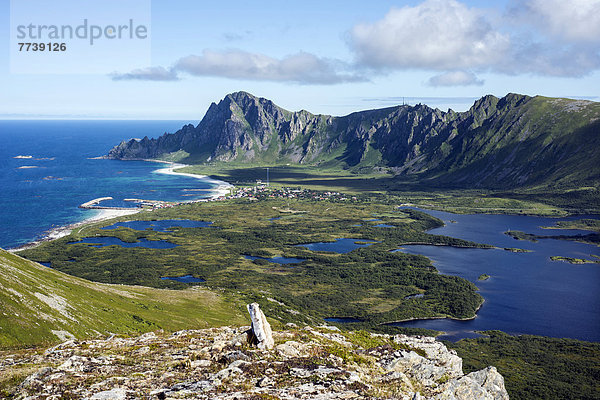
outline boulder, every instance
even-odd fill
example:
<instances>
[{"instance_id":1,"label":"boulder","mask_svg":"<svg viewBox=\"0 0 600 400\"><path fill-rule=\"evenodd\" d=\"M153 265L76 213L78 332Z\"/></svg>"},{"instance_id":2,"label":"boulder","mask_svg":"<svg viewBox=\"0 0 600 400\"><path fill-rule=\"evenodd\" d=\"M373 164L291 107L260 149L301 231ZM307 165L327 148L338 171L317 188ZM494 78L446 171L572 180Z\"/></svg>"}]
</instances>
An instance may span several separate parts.
<instances>
[{"instance_id":1,"label":"boulder","mask_svg":"<svg viewBox=\"0 0 600 400\"><path fill-rule=\"evenodd\" d=\"M260 349L269 350L274 347L274 342L270 325L260 307L258 303L252 303L247 306L251 320L251 327L253 335L253 338Z\"/></svg>"}]
</instances>

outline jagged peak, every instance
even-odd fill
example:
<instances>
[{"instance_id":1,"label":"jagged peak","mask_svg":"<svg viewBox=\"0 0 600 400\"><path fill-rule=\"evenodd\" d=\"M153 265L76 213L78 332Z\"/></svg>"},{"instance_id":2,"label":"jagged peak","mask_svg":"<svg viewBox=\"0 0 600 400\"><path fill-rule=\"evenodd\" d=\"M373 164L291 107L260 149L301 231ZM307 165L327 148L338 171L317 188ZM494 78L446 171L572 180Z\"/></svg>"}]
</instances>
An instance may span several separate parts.
<instances>
[{"instance_id":1,"label":"jagged peak","mask_svg":"<svg viewBox=\"0 0 600 400\"><path fill-rule=\"evenodd\" d=\"M473 105L470 109L470 111L474 111L482 109L488 109L491 104L496 105L500 99L494 95L488 94L475 101Z\"/></svg>"},{"instance_id":2,"label":"jagged peak","mask_svg":"<svg viewBox=\"0 0 600 400\"><path fill-rule=\"evenodd\" d=\"M235 101L245 99L258 99L258 97L248 92L244 91L237 91L228 94L224 97L229 97Z\"/></svg>"},{"instance_id":3,"label":"jagged peak","mask_svg":"<svg viewBox=\"0 0 600 400\"><path fill-rule=\"evenodd\" d=\"M265 109L269 112L289 112L278 106L270 100L266 98L256 96L250 93L243 91L238 91L229 94L225 96L225 97L219 104L223 103L230 107L232 103L236 103L234 104L241 109L244 114L248 112L252 107L261 107Z\"/></svg>"},{"instance_id":4,"label":"jagged peak","mask_svg":"<svg viewBox=\"0 0 600 400\"><path fill-rule=\"evenodd\" d=\"M517 101L525 99L529 99L533 98L531 96L515 93L510 92L501 99L509 101L517 100Z\"/></svg>"}]
</instances>

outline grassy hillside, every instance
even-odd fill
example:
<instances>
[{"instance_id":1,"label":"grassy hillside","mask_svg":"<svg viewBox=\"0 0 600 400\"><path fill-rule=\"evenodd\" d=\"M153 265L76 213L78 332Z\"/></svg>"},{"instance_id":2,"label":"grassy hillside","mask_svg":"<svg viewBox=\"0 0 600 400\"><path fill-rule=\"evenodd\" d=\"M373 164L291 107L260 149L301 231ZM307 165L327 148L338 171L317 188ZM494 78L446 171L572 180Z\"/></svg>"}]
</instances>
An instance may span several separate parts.
<instances>
[{"instance_id":1,"label":"grassy hillside","mask_svg":"<svg viewBox=\"0 0 600 400\"><path fill-rule=\"evenodd\" d=\"M7 252L0 249L0 347L17 347L41 344L48 344L72 337L80 338L91 337L112 333L138 333L159 329L172 330L241 324L246 323L239 304L210 290L196 287L185 290L165 290L134 286L102 284L67 275Z\"/></svg>"}]
</instances>

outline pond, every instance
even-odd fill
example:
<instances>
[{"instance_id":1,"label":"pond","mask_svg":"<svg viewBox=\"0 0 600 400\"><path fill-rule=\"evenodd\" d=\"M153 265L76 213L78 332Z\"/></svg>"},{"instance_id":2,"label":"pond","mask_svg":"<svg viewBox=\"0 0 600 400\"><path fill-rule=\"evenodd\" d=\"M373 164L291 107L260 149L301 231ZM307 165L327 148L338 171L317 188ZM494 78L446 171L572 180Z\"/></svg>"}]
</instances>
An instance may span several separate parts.
<instances>
[{"instance_id":1,"label":"pond","mask_svg":"<svg viewBox=\"0 0 600 400\"><path fill-rule=\"evenodd\" d=\"M327 322L340 323L358 323L363 322L363 320L355 318L347 317L329 317L331 318L327 318L323 319Z\"/></svg>"},{"instance_id":2,"label":"pond","mask_svg":"<svg viewBox=\"0 0 600 400\"><path fill-rule=\"evenodd\" d=\"M175 227L190 228L206 227L210 226L212 222L189 220L169 219L171 220L164 220L146 221L138 220L118 222L109 226L104 227L100 229L106 230L115 229L119 227L124 227L136 230L142 230L151 229L158 232L167 232L171 230Z\"/></svg>"},{"instance_id":3,"label":"pond","mask_svg":"<svg viewBox=\"0 0 600 400\"><path fill-rule=\"evenodd\" d=\"M346 238L341 238L336 240L333 242L319 242L303 244L295 245L299 247L304 247L310 250L318 252L334 252L342 254L347 253L361 247L367 247L378 242L370 241L365 241L360 239Z\"/></svg>"},{"instance_id":4,"label":"pond","mask_svg":"<svg viewBox=\"0 0 600 400\"><path fill-rule=\"evenodd\" d=\"M600 248L594 245L555 239L541 239L537 242L518 241L504 234L508 230L518 230L529 233L544 235L573 235L590 233L582 230L547 230L540 227L553 225L557 222L581 218L600 218L596 216L585 216L562 218L552 218L500 215L460 215L426 210L430 214L443 220L447 225L428 231L433 234L440 234L497 246L503 249L473 249L442 246L410 245L397 250L412 254L420 254L430 258L441 274L460 276L476 284L485 300L475 319L467 321L459 321L444 319L411 321L395 324L404 327L415 327L439 330L450 333L443 338L453 340L474 336L473 331L498 329L511 334L529 334L572 338L600 342L600 264L575 265L550 260L551 256L561 256L592 259L591 254L600 254ZM519 248L532 251L525 253L508 252L502 248ZM490 275L490 279L483 281L477 279L482 274Z\"/></svg>"},{"instance_id":5,"label":"pond","mask_svg":"<svg viewBox=\"0 0 600 400\"><path fill-rule=\"evenodd\" d=\"M161 277L161 280L172 280L185 283L198 283L205 282L205 280L201 278L197 278L191 275L184 275L186 276L174 277Z\"/></svg>"},{"instance_id":6,"label":"pond","mask_svg":"<svg viewBox=\"0 0 600 400\"><path fill-rule=\"evenodd\" d=\"M92 247L102 247L116 245L129 248L140 247L154 249L169 249L179 246L166 240L153 240L151 241L144 238L139 238L138 241L133 243L125 242L116 237L102 236L98 237L88 237L76 242L71 242L68 244L88 244Z\"/></svg>"},{"instance_id":7,"label":"pond","mask_svg":"<svg viewBox=\"0 0 600 400\"><path fill-rule=\"evenodd\" d=\"M288 258L280 256L269 258L260 257L252 256L245 255L244 257L249 260L253 260L260 259L266 260L272 263L285 264L291 264L300 263L306 260L307 259L294 258L290 257Z\"/></svg>"}]
</instances>

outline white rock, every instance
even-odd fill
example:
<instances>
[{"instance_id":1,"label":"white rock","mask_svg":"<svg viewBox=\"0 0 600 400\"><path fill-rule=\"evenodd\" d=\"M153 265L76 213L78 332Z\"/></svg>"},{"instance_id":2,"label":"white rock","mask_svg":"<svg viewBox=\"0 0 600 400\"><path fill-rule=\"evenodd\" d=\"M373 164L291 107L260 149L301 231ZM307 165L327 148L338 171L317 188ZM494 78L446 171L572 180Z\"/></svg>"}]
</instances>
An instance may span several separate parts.
<instances>
[{"instance_id":1,"label":"white rock","mask_svg":"<svg viewBox=\"0 0 600 400\"><path fill-rule=\"evenodd\" d=\"M108 391L105 391L94 394L91 398L91 400L125 400L127 395L125 390L121 388L115 388Z\"/></svg>"},{"instance_id":2,"label":"white rock","mask_svg":"<svg viewBox=\"0 0 600 400\"><path fill-rule=\"evenodd\" d=\"M282 356L288 358L299 357L301 353L299 348L301 345L300 343L293 341L288 341L284 343L277 346L276 347L277 352Z\"/></svg>"},{"instance_id":3,"label":"white rock","mask_svg":"<svg viewBox=\"0 0 600 400\"><path fill-rule=\"evenodd\" d=\"M252 330L255 336L258 341L258 347L261 349L272 349L274 346L274 341L272 335L272 331L270 325L262 311L261 311L258 303L252 303L247 306L250 316L252 324Z\"/></svg>"},{"instance_id":4,"label":"white rock","mask_svg":"<svg viewBox=\"0 0 600 400\"><path fill-rule=\"evenodd\" d=\"M210 360L206 360L203 359L199 360L195 360L191 362L191 368L195 369L196 368L203 368L208 367L211 365L211 361Z\"/></svg>"}]
</instances>

